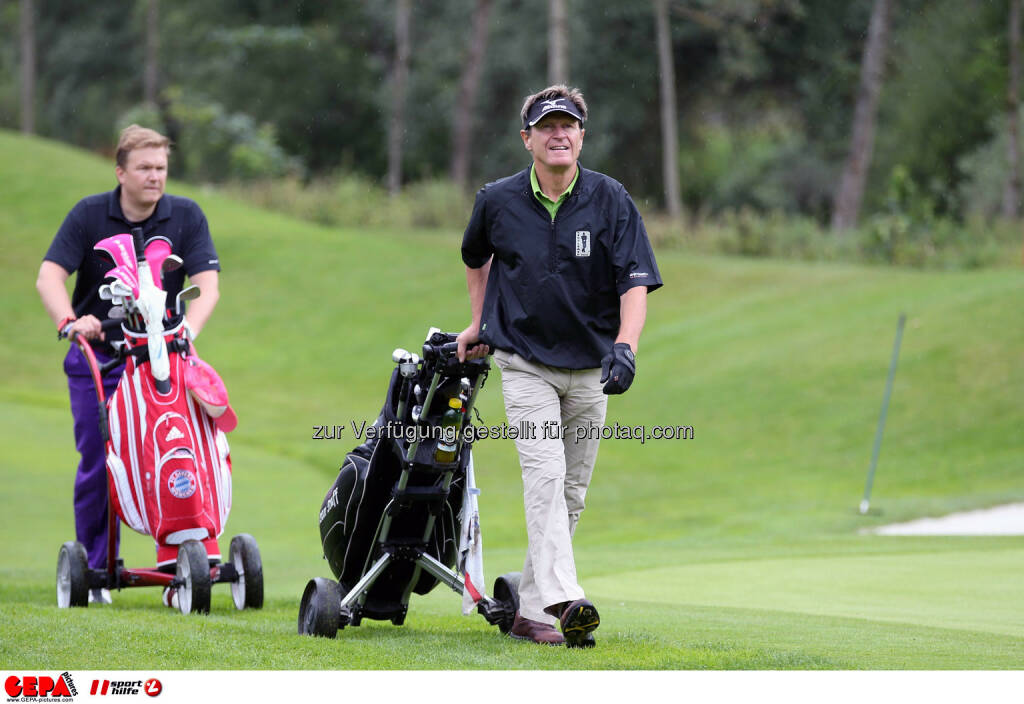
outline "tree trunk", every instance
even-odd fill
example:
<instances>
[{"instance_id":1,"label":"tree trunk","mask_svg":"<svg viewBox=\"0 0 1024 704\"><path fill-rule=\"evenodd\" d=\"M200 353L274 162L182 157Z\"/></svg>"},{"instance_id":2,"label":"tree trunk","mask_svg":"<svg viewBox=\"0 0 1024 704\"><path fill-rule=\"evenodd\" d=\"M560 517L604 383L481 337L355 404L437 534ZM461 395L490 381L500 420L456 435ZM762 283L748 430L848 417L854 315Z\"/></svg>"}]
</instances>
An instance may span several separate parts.
<instances>
[{"instance_id":1,"label":"tree trunk","mask_svg":"<svg viewBox=\"0 0 1024 704\"><path fill-rule=\"evenodd\" d=\"M653 5L655 17L660 80L661 118L662 142L662 162L666 205L671 218L678 219L682 214L678 160L677 116L674 66L668 14L668 0L654 0Z\"/></svg>"},{"instance_id":2,"label":"tree trunk","mask_svg":"<svg viewBox=\"0 0 1024 704\"><path fill-rule=\"evenodd\" d=\"M549 0L549 24L548 81L549 85L558 84L568 84L569 77L568 72L569 67L568 56L568 23L566 13L566 0Z\"/></svg>"},{"instance_id":3,"label":"tree trunk","mask_svg":"<svg viewBox=\"0 0 1024 704\"><path fill-rule=\"evenodd\" d=\"M159 54L159 0L147 0L146 36L144 78L144 102L150 106L156 106L159 87L159 72L158 68Z\"/></svg>"},{"instance_id":4,"label":"tree trunk","mask_svg":"<svg viewBox=\"0 0 1024 704\"><path fill-rule=\"evenodd\" d=\"M1003 203L1003 216L1009 219L1017 219L1020 213L1021 183L1019 144L1019 100L1021 21L1021 0L1010 0L1009 17L1009 78L1007 94L1007 115L1008 141L1007 154L1009 170L1007 181L1005 185Z\"/></svg>"},{"instance_id":5,"label":"tree trunk","mask_svg":"<svg viewBox=\"0 0 1024 704\"><path fill-rule=\"evenodd\" d=\"M488 23L492 0L477 0L472 19L472 33L468 57L464 64L459 86L452 129L452 149L451 178L460 189L465 189L468 181L473 128L477 96L488 44L489 30Z\"/></svg>"},{"instance_id":6,"label":"tree trunk","mask_svg":"<svg viewBox=\"0 0 1024 704\"><path fill-rule=\"evenodd\" d=\"M396 195L400 192L402 181L402 146L405 127L405 109L410 49L409 29L411 9L410 0L397 0L395 24L395 55L393 73L391 111L388 134L388 187L390 195Z\"/></svg>"},{"instance_id":7,"label":"tree trunk","mask_svg":"<svg viewBox=\"0 0 1024 704\"><path fill-rule=\"evenodd\" d=\"M36 51L35 40L35 17L33 0L21 0L19 13L20 57L20 92L21 114L21 131L26 134L34 134L35 128Z\"/></svg>"},{"instance_id":8,"label":"tree trunk","mask_svg":"<svg viewBox=\"0 0 1024 704\"><path fill-rule=\"evenodd\" d=\"M891 10L892 0L874 0L861 67L860 80L853 121L850 151L834 198L832 218L832 228L841 231L855 226L859 215L868 171L872 156L877 110L883 77Z\"/></svg>"}]
</instances>

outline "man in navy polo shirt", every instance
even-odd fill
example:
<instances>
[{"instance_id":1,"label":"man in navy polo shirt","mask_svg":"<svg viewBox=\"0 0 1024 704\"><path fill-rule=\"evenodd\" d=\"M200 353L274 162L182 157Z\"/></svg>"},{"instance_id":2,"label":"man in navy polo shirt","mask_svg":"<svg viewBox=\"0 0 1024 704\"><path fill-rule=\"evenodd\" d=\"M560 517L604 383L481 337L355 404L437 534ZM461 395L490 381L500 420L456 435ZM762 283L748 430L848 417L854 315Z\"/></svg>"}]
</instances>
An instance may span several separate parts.
<instances>
[{"instance_id":1,"label":"man in navy polo shirt","mask_svg":"<svg viewBox=\"0 0 1024 704\"><path fill-rule=\"evenodd\" d=\"M170 240L172 252L183 259L183 267L163 274L163 286L171 301L183 287L186 273L202 293L188 309L185 323L193 339L205 325L219 298L218 282L219 262L204 214L193 200L164 194L170 144L166 137L153 130L131 125L121 132L117 150L115 174L119 184L113 191L90 196L78 202L65 218L42 262L36 284L44 306L60 333L78 332L90 341L101 363L108 361L113 352L110 343L123 337L119 328L104 332L100 325L108 316L111 303L100 298L98 291L112 265L92 248L100 240L141 226L146 238L159 234ZM86 547L90 567L105 567L107 559L107 486L104 449L92 380L84 357L76 345L71 345L63 364L68 380L76 446L81 456L74 489L74 507L77 539ZM124 365L111 369L103 379L107 397L114 392ZM90 601L111 602L107 589L90 591ZM64 282L77 271L73 295L69 298Z\"/></svg>"},{"instance_id":2,"label":"man in navy polo shirt","mask_svg":"<svg viewBox=\"0 0 1024 704\"><path fill-rule=\"evenodd\" d=\"M595 605L587 599L577 580L572 544L595 463L609 394L625 393L633 380L639 338L646 318L646 294L662 284L641 217L623 186L606 175L579 167L587 108L581 92L557 84L527 98L522 109L522 141L534 160L530 167L517 174L489 184L479 191L462 244L473 321L458 337L460 359L484 356L491 350L502 373L503 395L509 424L535 430L516 441L523 476L528 548L519 589L520 608L510 632L513 637L551 645L592 646L599 617Z\"/></svg>"}]
</instances>

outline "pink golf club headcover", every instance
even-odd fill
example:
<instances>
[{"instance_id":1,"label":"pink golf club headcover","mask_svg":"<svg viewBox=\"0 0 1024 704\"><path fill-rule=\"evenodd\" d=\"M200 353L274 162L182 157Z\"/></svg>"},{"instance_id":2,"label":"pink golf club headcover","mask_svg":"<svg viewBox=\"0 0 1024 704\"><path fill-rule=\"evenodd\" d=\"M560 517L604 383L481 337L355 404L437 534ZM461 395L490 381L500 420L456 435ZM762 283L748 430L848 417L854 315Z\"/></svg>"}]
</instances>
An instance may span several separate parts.
<instances>
[{"instance_id":1,"label":"pink golf club headcover","mask_svg":"<svg viewBox=\"0 0 1024 704\"><path fill-rule=\"evenodd\" d=\"M111 258L116 267L122 266L132 271L137 278L137 259L134 253L134 242L131 234L118 234L104 239L97 243L93 248L106 252Z\"/></svg>"},{"instance_id":2,"label":"pink golf club headcover","mask_svg":"<svg viewBox=\"0 0 1024 704\"><path fill-rule=\"evenodd\" d=\"M185 371L185 383L188 390L214 420L218 427L225 432L231 432L237 425L237 417L230 405L225 385L215 370L208 364L193 353L188 356Z\"/></svg>"},{"instance_id":3,"label":"pink golf club headcover","mask_svg":"<svg viewBox=\"0 0 1024 704\"><path fill-rule=\"evenodd\" d=\"M135 267L129 268L123 265L120 265L105 273L105 276L115 278L119 280L124 284L131 288L134 297L138 298L140 294L140 289Z\"/></svg>"},{"instance_id":4,"label":"pink golf club headcover","mask_svg":"<svg viewBox=\"0 0 1024 704\"><path fill-rule=\"evenodd\" d=\"M144 254L147 261L155 283L158 288L163 288L162 281L162 267L163 263L171 253L171 247L169 241L163 237L155 237L148 242L145 248Z\"/></svg>"}]
</instances>

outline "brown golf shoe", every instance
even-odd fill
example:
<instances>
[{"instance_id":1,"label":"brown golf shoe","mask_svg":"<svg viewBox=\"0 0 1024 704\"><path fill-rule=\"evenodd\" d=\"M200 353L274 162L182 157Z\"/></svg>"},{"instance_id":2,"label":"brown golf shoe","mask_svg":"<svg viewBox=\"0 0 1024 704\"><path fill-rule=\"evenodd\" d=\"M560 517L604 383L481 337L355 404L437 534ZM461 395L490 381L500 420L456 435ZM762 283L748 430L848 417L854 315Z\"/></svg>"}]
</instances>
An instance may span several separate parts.
<instances>
[{"instance_id":1,"label":"brown golf shoe","mask_svg":"<svg viewBox=\"0 0 1024 704\"><path fill-rule=\"evenodd\" d=\"M560 619L560 623L567 647L579 647L583 648L594 647L595 641L592 633L600 624L599 614L593 603L586 599L580 599L568 604L562 612Z\"/></svg>"},{"instance_id":2,"label":"brown golf shoe","mask_svg":"<svg viewBox=\"0 0 1024 704\"><path fill-rule=\"evenodd\" d=\"M513 638L530 641L535 643L556 646L564 644L566 639L556 628L548 624L524 618L517 611L509 635Z\"/></svg>"}]
</instances>

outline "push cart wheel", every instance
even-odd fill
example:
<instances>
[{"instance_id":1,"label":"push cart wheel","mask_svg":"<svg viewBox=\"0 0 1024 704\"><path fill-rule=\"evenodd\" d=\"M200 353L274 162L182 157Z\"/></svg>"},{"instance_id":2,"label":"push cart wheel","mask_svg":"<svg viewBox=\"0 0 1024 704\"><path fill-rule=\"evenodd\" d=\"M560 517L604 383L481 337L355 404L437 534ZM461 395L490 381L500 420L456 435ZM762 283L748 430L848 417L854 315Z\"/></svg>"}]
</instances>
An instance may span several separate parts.
<instances>
[{"instance_id":1,"label":"push cart wheel","mask_svg":"<svg viewBox=\"0 0 1024 704\"><path fill-rule=\"evenodd\" d=\"M57 604L59 608L78 607L88 607L89 578L87 553L83 545L75 541L68 541L63 544L59 551L56 578Z\"/></svg>"},{"instance_id":2,"label":"push cart wheel","mask_svg":"<svg viewBox=\"0 0 1024 704\"><path fill-rule=\"evenodd\" d=\"M198 613L209 614L211 599L211 585L209 561L205 547L197 540L187 540L179 546L176 568L176 577L183 582L178 592L178 599L179 609L183 614Z\"/></svg>"},{"instance_id":3,"label":"push cart wheel","mask_svg":"<svg viewBox=\"0 0 1024 704\"><path fill-rule=\"evenodd\" d=\"M336 636L340 618L340 604L342 597L342 591L340 585L333 580L324 578L314 578L308 582L301 600L298 621L298 634L303 635L308 635L332 638Z\"/></svg>"},{"instance_id":4,"label":"push cart wheel","mask_svg":"<svg viewBox=\"0 0 1024 704\"><path fill-rule=\"evenodd\" d=\"M263 578L261 557L257 543L250 534L239 534L232 539L229 549L229 558L238 574L238 580L231 583L231 592L236 609L241 610L246 608L259 609L263 606Z\"/></svg>"},{"instance_id":5,"label":"push cart wheel","mask_svg":"<svg viewBox=\"0 0 1024 704\"><path fill-rule=\"evenodd\" d=\"M515 615L519 609L519 589L521 578L521 572L505 573L495 580L493 591L494 599L505 605L505 617L497 624L501 633L506 634L511 630Z\"/></svg>"}]
</instances>

